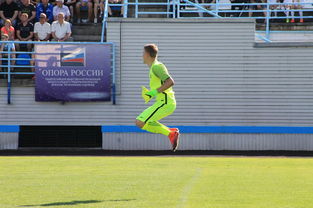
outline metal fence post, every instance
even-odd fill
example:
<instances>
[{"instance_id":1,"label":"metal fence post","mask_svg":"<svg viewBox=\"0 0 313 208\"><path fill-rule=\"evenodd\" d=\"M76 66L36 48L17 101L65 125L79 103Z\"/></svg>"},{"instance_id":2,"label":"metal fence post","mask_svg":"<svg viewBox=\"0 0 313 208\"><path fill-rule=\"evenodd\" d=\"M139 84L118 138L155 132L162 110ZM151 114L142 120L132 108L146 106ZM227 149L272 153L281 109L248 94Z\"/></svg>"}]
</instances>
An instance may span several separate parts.
<instances>
[{"instance_id":1,"label":"metal fence post","mask_svg":"<svg viewBox=\"0 0 313 208\"><path fill-rule=\"evenodd\" d=\"M267 1L266 5L267 9L266 24L266 38L269 39L270 39L270 17L271 13L270 12L269 1Z\"/></svg>"},{"instance_id":2,"label":"metal fence post","mask_svg":"<svg viewBox=\"0 0 313 208\"><path fill-rule=\"evenodd\" d=\"M136 0L135 3L135 18L138 18L138 0Z\"/></svg>"},{"instance_id":3,"label":"metal fence post","mask_svg":"<svg viewBox=\"0 0 313 208\"><path fill-rule=\"evenodd\" d=\"M123 18L127 18L128 12L128 0L124 0L124 6L123 4L124 8L123 13Z\"/></svg>"},{"instance_id":4,"label":"metal fence post","mask_svg":"<svg viewBox=\"0 0 313 208\"><path fill-rule=\"evenodd\" d=\"M8 83L7 84L7 103L10 104L11 104L11 72L10 74L11 68L11 45L8 45L8 61L7 65L8 63L7 68L8 72L7 73L8 77L7 78Z\"/></svg>"}]
</instances>

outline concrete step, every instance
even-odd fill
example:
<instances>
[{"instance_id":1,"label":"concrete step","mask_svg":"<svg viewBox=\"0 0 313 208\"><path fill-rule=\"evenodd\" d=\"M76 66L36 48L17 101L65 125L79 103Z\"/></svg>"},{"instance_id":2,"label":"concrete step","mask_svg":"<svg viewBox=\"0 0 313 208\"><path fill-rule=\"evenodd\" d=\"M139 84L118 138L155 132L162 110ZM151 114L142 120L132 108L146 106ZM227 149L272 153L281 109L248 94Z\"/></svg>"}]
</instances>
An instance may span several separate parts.
<instances>
[{"instance_id":1,"label":"concrete step","mask_svg":"<svg viewBox=\"0 0 313 208\"><path fill-rule=\"evenodd\" d=\"M76 29L78 28L72 29L72 33L74 34L85 35L100 35L101 33L101 29L102 31L101 27L103 26L98 26L101 28L97 29L88 28L84 29Z\"/></svg>"},{"instance_id":2,"label":"concrete step","mask_svg":"<svg viewBox=\"0 0 313 208\"><path fill-rule=\"evenodd\" d=\"M87 23L89 24L74 24L72 28L72 34L74 41L89 42L96 42L101 40L102 24L98 23L100 24Z\"/></svg>"},{"instance_id":3,"label":"concrete step","mask_svg":"<svg viewBox=\"0 0 313 208\"><path fill-rule=\"evenodd\" d=\"M72 35L74 40L74 41L87 42L97 42L101 40L101 35L82 35L74 34Z\"/></svg>"},{"instance_id":4,"label":"concrete step","mask_svg":"<svg viewBox=\"0 0 313 208\"><path fill-rule=\"evenodd\" d=\"M269 39L274 42L313 42L313 31L309 32L305 31L290 31L286 32L282 31L283 32L276 31L275 32L271 32L270 35ZM258 32L258 34L263 36L264 37L266 36L265 32ZM256 42L265 42L257 37L255 39Z\"/></svg>"},{"instance_id":5,"label":"concrete step","mask_svg":"<svg viewBox=\"0 0 313 208\"><path fill-rule=\"evenodd\" d=\"M281 22L283 23L270 23L270 29L274 31L312 31L313 29L313 22L297 23L285 23ZM266 30L266 24L262 23L257 23L256 26L256 30Z\"/></svg>"}]
</instances>

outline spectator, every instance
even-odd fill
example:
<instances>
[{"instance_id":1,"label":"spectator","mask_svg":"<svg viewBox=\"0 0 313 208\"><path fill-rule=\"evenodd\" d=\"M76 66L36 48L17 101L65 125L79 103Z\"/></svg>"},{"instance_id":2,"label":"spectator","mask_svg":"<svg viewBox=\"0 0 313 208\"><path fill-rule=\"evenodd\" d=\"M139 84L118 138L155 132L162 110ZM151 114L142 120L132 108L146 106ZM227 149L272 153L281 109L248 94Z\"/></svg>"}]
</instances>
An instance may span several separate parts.
<instances>
[{"instance_id":1,"label":"spectator","mask_svg":"<svg viewBox=\"0 0 313 208\"><path fill-rule=\"evenodd\" d=\"M125 2L122 0L109 0L109 4L121 4L121 6L109 6L108 11L110 17L123 17L123 9L122 4Z\"/></svg>"},{"instance_id":2,"label":"spectator","mask_svg":"<svg viewBox=\"0 0 313 208\"><path fill-rule=\"evenodd\" d=\"M217 3L216 2L216 0L202 0L198 3L205 4L211 4L211 5L208 5L204 6L206 9L211 10L214 8L215 10L216 6L214 5L213 4Z\"/></svg>"},{"instance_id":3,"label":"spectator","mask_svg":"<svg viewBox=\"0 0 313 208\"><path fill-rule=\"evenodd\" d=\"M33 22L35 21L36 13L36 6L35 8L34 4L30 3L30 0L21 0L21 4L22 3L19 9L19 18L22 22L22 14L25 13L27 14L28 18L27 22Z\"/></svg>"},{"instance_id":4,"label":"spectator","mask_svg":"<svg viewBox=\"0 0 313 208\"><path fill-rule=\"evenodd\" d=\"M76 9L77 19L77 23L80 23L81 21L81 17L80 13L81 7L88 8L88 22L91 22L92 15L93 9L93 5L91 1L92 0L80 0L80 1L76 3Z\"/></svg>"},{"instance_id":5,"label":"spectator","mask_svg":"<svg viewBox=\"0 0 313 208\"><path fill-rule=\"evenodd\" d=\"M51 31L52 33L53 41L72 41L71 34L71 27L69 22L65 21L64 16L65 15L61 12L60 12L57 17L58 20L53 22Z\"/></svg>"},{"instance_id":6,"label":"spectator","mask_svg":"<svg viewBox=\"0 0 313 208\"><path fill-rule=\"evenodd\" d=\"M36 8L36 20L37 22L40 21L40 17L42 13L46 14L47 20L50 24L51 23L54 21L53 12L53 5L49 3L49 0L42 0L42 3L39 3Z\"/></svg>"},{"instance_id":7,"label":"spectator","mask_svg":"<svg viewBox=\"0 0 313 208\"><path fill-rule=\"evenodd\" d=\"M10 40L14 40L15 38L14 39L15 34L15 30L13 26L12 25L11 21L8 19L6 19L5 22L4 26L1 29L1 35L5 34L8 35L8 39Z\"/></svg>"},{"instance_id":8,"label":"spectator","mask_svg":"<svg viewBox=\"0 0 313 208\"><path fill-rule=\"evenodd\" d=\"M74 0L65 0L64 5L65 5L69 8L71 15L71 22L75 22L73 20L74 8L76 8L76 2L78 1Z\"/></svg>"},{"instance_id":9,"label":"spectator","mask_svg":"<svg viewBox=\"0 0 313 208\"><path fill-rule=\"evenodd\" d=\"M262 5L262 3L267 3L266 0L251 0L250 4L251 3L256 5L250 5L248 6L249 10L249 17L252 17L253 13L251 10L263 10L264 17L268 16L267 15L266 9L266 5ZM272 0L268 0L270 1ZM273 0L275 1L277 0Z\"/></svg>"},{"instance_id":10,"label":"spectator","mask_svg":"<svg viewBox=\"0 0 313 208\"><path fill-rule=\"evenodd\" d=\"M17 4L12 0L5 0L0 6L0 12L1 22L0 24L3 25L6 19L9 19L13 25L16 25L16 19L18 15L18 11L19 9Z\"/></svg>"},{"instance_id":11,"label":"spectator","mask_svg":"<svg viewBox=\"0 0 313 208\"><path fill-rule=\"evenodd\" d=\"M300 10L298 11L299 13L300 19L300 23L303 23L304 22L303 17L303 9L304 5L300 3L306 3L305 0L293 0L294 5L293 3L292 7L291 14L292 18L291 23L294 23L295 22L294 15L295 17L294 12L295 14L294 10Z\"/></svg>"},{"instance_id":12,"label":"spectator","mask_svg":"<svg viewBox=\"0 0 313 208\"><path fill-rule=\"evenodd\" d=\"M64 0L56 0L57 5L55 6L54 6L53 10L53 14L55 22L57 19L58 21L58 15L59 13L63 13L65 20L68 21L70 20L70 16L71 16L69 9L66 5L62 4L64 3Z\"/></svg>"},{"instance_id":13,"label":"spectator","mask_svg":"<svg viewBox=\"0 0 313 208\"><path fill-rule=\"evenodd\" d=\"M17 33L16 31L17 40L15 41L31 41L33 37L33 25L32 23L28 21L28 14L26 13L22 13L21 16L21 23L19 23L16 29ZM21 47L23 47L27 46L27 50L30 51L31 51L31 44L16 44L16 49L19 51Z\"/></svg>"},{"instance_id":14,"label":"spectator","mask_svg":"<svg viewBox=\"0 0 313 208\"><path fill-rule=\"evenodd\" d=\"M98 22L98 18L102 16L103 16L104 10L104 4L102 0L101 1L101 2L100 4L100 0L94 0L94 23L97 23ZM98 12L100 9L100 16L98 16Z\"/></svg>"},{"instance_id":15,"label":"spectator","mask_svg":"<svg viewBox=\"0 0 313 208\"><path fill-rule=\"evenodd\" d=\"M46 22L47 18L45 13L41 13L40 16L40 21L36 23L35 22L34 29L34 34L35 40L40 41L48 41L50 39L51 31L51 26L47 21Z\"/></svg>"},{"instance_id":16,"label":"spectator","mask_svg":"<svg viewBox=\"0 0 313 208\"><path fill-rule=\"evenodd\" d=\"M269 7L271 11L270 16L272 14L272 10L278 10L280 7L280 5L275 3L280 3L280 0L268 0L270 5ZM276 18L277 16L277 11L274 11L274 14Z\"/></svg>"},{"instance_id":17,"label":"spectator","mask_svg":"<svg viewBox=\"0 0 313 208\"><path fill-rule=\"evenodd\" d=\"M200 4L198 3L203 4L215 4L216 2L216 0L195 0L195 3ZM208 5L206 6L204 5L201 6L209 10L213 9L211 8L216 8L215 5ZM199 11L199 17L203 17L203 12L201 11Z\"/></svg>"},{"instance_id":18,"label":"spectator","mask_svg":"<svg viewBox=\"0 0 313 208\"><path fill-rule=\"evenodd\" d=\"M0 51L4 52L7 51L15 51L15 47L13 43L2 43L1 46ZM8 63L8 61L6 60L1 60L4 58L8 58L8 54L6 53L0 53L0 57L1 57L0 61L0 65L7 65ZM9 41L9 36L6 34L2 34L1 37L1 41ZM9 56L13 59L15 58L15 54L13 53ZM11 65L13 65L15 64L15 60L12 60L11 63ZM5 71L4 69L8 67L3 67L2 69L3 73Z\"/></svg>"},{"instance_id":19,"label":"spectator","mask_svg":"<svg viewBox=\"0 0 313 208\"><path fill-rule=\"evenodd\" d=\"M293 4L293 0L284 0L285 13L287 18L286 19L286 23L289 23L290 22L289 17L289 13L290 11L293 7L292 2Z\"/></svg>"}]
</instances>

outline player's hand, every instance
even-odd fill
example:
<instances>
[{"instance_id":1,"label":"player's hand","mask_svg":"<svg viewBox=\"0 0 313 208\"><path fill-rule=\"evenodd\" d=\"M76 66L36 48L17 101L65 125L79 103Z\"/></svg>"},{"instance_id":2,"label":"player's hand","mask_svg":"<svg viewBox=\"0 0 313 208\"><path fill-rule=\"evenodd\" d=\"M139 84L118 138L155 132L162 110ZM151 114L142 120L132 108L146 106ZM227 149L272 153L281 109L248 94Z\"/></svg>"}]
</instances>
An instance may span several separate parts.
<instances>
[{"instance_id":1,"label":"player's hand","mask_svg":"<svg viewBox=\"0 0 313 208\"><path fill-rule=\"evenodd\" d=\"M158 93L159 92L155 89L153 90L152 90L146 93L146 95L151 97L151 98L155 97Z\"/></svg>"},{"instance_id":2,"label":"player's hand","mask_svg":"<svg viewBox=\"0 0 313 208\"><path fill-rule=\"evenodd\" d=\"M152 99L152 97L147 95L145 94L149 92L149 91L146 87L142 86L142 97L146 104L147 103Z\"/></svg>"}]
</instances>

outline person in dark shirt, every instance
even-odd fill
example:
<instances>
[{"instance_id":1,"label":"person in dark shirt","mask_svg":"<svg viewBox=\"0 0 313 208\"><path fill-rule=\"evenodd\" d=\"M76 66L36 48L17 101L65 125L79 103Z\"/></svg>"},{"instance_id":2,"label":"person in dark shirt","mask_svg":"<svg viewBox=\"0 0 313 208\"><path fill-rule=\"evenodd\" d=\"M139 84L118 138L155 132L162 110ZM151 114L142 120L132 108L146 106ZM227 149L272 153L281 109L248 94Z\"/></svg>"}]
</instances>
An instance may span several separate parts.
<instances>
[{"instance_id":1,"label":"person in dark shirt","mask_svg":"<svg viewBox=\"0 0 313 208\"><path fill-rule=\"evenodd\" d=\"M9 19L13 25L13 27L16 23L17 18L18 14L18 7L16 3L12 0L5 0L0 6L0 14L1 20L0 24L3 25L6 19Z\"/></svg>"},{"instance_id":2,"label":"person in dark shirt","mask_svg":"<svg viewBox=\"0 0 313 208\"><path fill-rule=\"evenodd\" d=\"M49 0L42 0L42 3L39 3L36 8L36 20L37 22L40 21L40 14L42 13L46 14L47 20L50 23L52 23L54 19L53 14L53 5L49 3Z\"/></svg>"},{"instance_id":3,"label":"person in dark shirt","mask_svg":"<svg viewBox=\"0 0 313 208\"><path fill-rule=\"evenodd\" d=\"M33 35L33 25L32 23L28 21L28 14L26 13L22 13L21 16L21 23L18 24L16 28L16 32L17 40L15 41L32 41ZM32 44L16 44L16 48L19 52L20 48L20 47L24 47L27 46L27 50L30 51L31 51L31 48Z\"/></svg>"},{"instance_id":4,"label":"person in dark shirt","mask_svg":"<svg viewBox=\"0 0 313 208\"><path fill-rule=\"evenodd\" d=\"M31 2L30 4L30 0L21 0L22 3L19 9L19 18L21 21L21 16L24 12L25 13L28 15L28 20L26 21L31 22L33 23L35 19L36 15L36 8Z\"/></svg>"}]
</instances>

